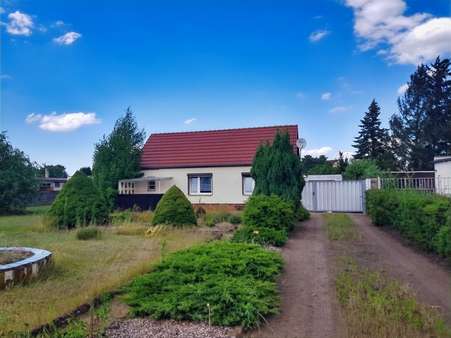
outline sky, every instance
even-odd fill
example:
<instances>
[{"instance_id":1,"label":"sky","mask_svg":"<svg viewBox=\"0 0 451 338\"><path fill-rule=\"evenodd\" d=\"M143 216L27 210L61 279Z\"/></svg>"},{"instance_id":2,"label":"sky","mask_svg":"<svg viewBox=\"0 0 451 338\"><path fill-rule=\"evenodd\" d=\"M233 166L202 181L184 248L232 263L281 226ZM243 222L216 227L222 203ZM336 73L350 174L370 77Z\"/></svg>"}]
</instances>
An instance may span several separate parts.
<instances>
[{"instance_id":1,"label":"sky","mask_svg":"<svg viewBox=\"0 0 451 338\"><path fill-rule=\"evenodd\" d=\"M397 111L396 101L417 64L431 61L438 56L451 57L451 2L447 0L408 0L218 1L114 1L71 0L59 1L0 0L0 131L6 131L10 142L25 152L31 160L40 163L65 165L70 175L81 166L91 166L94 144L111 131L115 121L129 106L134 111L139 125L146 133L294 124L298 124L300 135L308 143L303 154L324 155L334 158L339 150L352 153L353 138L357 135L359 122L374 97L382 108L381 120L386 128L391 115Z\"/></svg>"}]
</instances>

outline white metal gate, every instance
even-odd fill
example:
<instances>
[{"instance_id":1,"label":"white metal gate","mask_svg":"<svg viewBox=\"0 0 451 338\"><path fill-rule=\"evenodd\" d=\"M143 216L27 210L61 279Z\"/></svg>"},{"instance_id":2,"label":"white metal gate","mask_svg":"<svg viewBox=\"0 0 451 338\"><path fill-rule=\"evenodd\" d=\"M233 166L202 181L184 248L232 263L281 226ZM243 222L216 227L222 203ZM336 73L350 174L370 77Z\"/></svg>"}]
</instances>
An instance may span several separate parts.
<instances>
[{"instance_id":1,"label":"white metal gate","mask_svg":"<svg viewBox=\"0 0 451 338\"><path fill-rule=\"evenodd\" d=\"M310 211L322 211L345 212L364 212L365 208L365 198L366 182L364 181L307 181L302 193L302 202L305 208Z\"/></svg>"}]
</instances>

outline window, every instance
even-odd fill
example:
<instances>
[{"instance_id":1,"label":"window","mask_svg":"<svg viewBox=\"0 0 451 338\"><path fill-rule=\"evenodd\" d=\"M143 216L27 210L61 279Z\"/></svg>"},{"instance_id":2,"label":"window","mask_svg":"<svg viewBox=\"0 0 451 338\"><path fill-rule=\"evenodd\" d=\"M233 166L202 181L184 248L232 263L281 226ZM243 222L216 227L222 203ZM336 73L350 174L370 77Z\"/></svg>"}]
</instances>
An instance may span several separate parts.
<instances>
[{"instance_id":1,"label":"window","mask_svg":"<svg viewBox=\"0 0 451 338\"><path fill-rule=\"evenodd\" d=\"M197 175L189 175L188 178L188 190L190 195L201 195L206 194L204 195L212 194L212 175L210 174L198 174L200 175L195 174Z\"/></svg>"},{"instance_id":2,"label":"window","mask_svg":"<svg viewBox=\"0 0 451 338\"><path fill-rule=\"evenodd\" d=\"M58 182L54 182L54 186L55 188L59 188L60 187L60 183Z\"/></svg>"},{"instance_id":3,"label":"window","mask_svg":"<svg viewBox=\"0 0 451 338\"><path fill-rule=\"evenodd\" d=\"M156 181L152 180L150 181L148 181L148 191L153 192L157 191L156 190Z\"/></svg>"},{"instance_id":4,"label":"window","mask_svg":"<svg viewBox=\"0 0 451 338\"><path fill-rule=\"evenodd\" d=\"M249 175L251 174L243 174L242 177L242 187L243 195L252 195L255 186L255 182L254 179Z\"/></svg>"}]
</instances>

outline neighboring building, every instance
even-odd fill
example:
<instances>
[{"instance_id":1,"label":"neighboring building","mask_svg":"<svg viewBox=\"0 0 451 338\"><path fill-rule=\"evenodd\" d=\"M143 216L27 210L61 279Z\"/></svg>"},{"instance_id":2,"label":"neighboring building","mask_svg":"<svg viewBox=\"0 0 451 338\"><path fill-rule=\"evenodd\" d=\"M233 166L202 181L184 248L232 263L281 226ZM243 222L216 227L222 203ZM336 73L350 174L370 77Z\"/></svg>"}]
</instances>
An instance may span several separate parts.
<instances>
[{"instance_id":1,"label":"neighboring building","mask_svg":"<svg viewBox=\"0 0 451 338\"><path fill-rule=\"evenodd\" d=\"M141 158L141 169L144 177L119 181L119 207L131 207L134 203L145 208L153 208L160 198L171 186L175 185L181 189L192 203L208 206L213 205L225 205L240 208L253 192L254 182L250 175L251 165L257 149L262 143L272 141L278 130L289 133L290 139L294 152L298 153L296 142L298 138L298 126L294 125L190 132L163 133L151 134L144 147Z\"/></svg>"},{"instance_id":2,"label":"neighboring building","mask_svg":"<svg viewBox=\"0 0 451 338\"><path fill-rule=\"evenodd\" d=\"M451 195L451 156L439 156L434 158L435 180L435 189L437 193L445 195Z\"/></svg>"},{"instance_id":3,"label":"neighboring building","mask_svg":"<svg viewBox=\"0 0 451 338\"><path fill-rule=\"evenodd\" d=\"M60 191L65 183L67 182L68 178L59 178L41 177L43 178L39 178L39 191L51 191L56 192Z\"/></svg>"}]
</instances>

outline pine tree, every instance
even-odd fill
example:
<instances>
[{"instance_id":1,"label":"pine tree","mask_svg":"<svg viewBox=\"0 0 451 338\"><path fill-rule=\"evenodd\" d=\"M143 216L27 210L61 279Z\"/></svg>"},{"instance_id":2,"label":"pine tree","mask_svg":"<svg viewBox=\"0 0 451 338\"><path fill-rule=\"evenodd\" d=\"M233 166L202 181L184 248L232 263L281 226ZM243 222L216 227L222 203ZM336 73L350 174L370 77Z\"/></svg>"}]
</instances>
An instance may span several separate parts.
<instances>
[{"instance_id":1,"label":"pine tree","mask_svg":"<svg viewBox=\"0 0 451 338\"><path fill-rule=\"evenodd\" d=\"M384 169L390 169L393 164L390 148L389 135L387 130L381 127L380 114L380 108L376 101L373 99L365 115L361 121L359 134L355 139L353 147L357 149L356 154L353 156L357 159L368 159L376 161L379 166Z\"/></svg>"},{"instance_id":2,"label":"pine tree","mask_svg":"<svg viewBox=\"0 0 451 338\"><path fill-rule=\"evenodd\" d=\"M451 153L451 80L450 59L441 60L439 56L432 65L428 66L429 83L429 94L427 107L426 130L426 138L429 144L430 149L434 155L446 155Z\"/></svg>"},{"instance_id":3,"label":"pine tree","mask_svg":"<svg viewBox=\"0 0 451 338\"><path fill-rule=\"evenodd\" d=\"M433 154L430 150L427 134L428 108L430 94L428 68L424 65L419 65L415 73L411 75L407 90L402 97L398 98L398 105L399 113L392 116L390 123L390 127L392 131L392 138L397 158L404 167L411 170L432 170Z\"/></svg>"}]
</instances>

